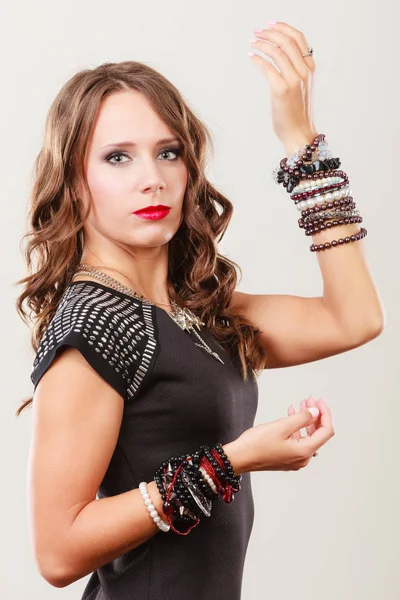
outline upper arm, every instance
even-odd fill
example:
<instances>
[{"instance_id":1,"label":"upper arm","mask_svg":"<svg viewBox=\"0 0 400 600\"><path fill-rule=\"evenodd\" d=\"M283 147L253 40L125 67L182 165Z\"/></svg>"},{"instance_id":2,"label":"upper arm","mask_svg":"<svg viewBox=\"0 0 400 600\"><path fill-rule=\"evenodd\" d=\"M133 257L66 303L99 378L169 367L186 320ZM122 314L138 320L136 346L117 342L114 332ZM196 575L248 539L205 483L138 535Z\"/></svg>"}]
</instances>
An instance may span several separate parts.
<instances>
[{"instance_id":1,"label":"upper arm","mask_svg":"<svg viewBox=\"0 0 400 600\"><path fill-rule=\"evenodd\" d=\"M303 297L291 295L266 295L250 294L234 291L230 306L249 320L252 324L260 329L260 341L266 355L268 363L268 368L278 368L298 365L322 359L351 349L359 346L376 336L372 331L367 333L363 337L353 335L351 331L347 330L326 308L321 297Z\"/></svg>"},{"instance_id":2,"label":"upper arm","mask_svg":"<svg viewBox=\"0 0 400 600\"><path fill-rule=\"evenodd\" d=\"M41 378L35 390L33 402L33 422L28 475L29 509L35 556L41 574L48 580L62 569L63 542L75 517L84 506L95 499L97 491L104 476L117 443L124 407L124 398L95 371L79 351L73 347L67 347L54 358L51 366Z\"/></svg>"}]
</instances>

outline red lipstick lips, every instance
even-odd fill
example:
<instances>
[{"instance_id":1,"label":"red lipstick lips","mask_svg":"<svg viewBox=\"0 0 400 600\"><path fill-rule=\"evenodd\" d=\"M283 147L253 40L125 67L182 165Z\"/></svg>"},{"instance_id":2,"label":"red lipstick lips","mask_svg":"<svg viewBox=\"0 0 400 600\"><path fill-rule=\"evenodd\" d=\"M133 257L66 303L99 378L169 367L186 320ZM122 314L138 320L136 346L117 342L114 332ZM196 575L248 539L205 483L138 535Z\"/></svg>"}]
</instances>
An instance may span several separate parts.
<instances>
[{"instance_id":1,"label":"red lipstick lips","mask_svg":"<svg viewBox=\"0 0 400 600\"><path fill-rule=\"evenodd\" d=\"M142 209L136 210L133 214L137 215L139 218L151 220L156 220L161 219L168 215L171 208L163 205L158 205L156 206L149 206Z\"/></svg>"}]
</instances>

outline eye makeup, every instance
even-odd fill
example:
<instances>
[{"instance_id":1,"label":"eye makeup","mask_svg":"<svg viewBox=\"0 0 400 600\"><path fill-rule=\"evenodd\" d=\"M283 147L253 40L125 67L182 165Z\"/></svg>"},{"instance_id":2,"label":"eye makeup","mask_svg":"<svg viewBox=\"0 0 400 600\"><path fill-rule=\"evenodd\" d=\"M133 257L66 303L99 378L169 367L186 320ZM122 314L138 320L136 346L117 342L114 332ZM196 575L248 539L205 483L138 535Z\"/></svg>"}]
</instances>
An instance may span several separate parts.
<instances>
[{"instance_id":1,"label":"eye makeup","mask_svg":"<svg viewBox=\"0 0 400 600\"><path fill-rule=\"evenodd\" d=\"M105 161L114 166L118 166L126 163L128 161L120 162L112 162L112 159L119 156L123 156L129 158L128 153L121 151L116 151L107 155L104 159ZM176 162L181 155L182 151L181 147L178 146L166 148L161 150L159 154L172 153L176 155L175 158L170 159L166 159L166 162Z\"/></svg>"}]
</instances>

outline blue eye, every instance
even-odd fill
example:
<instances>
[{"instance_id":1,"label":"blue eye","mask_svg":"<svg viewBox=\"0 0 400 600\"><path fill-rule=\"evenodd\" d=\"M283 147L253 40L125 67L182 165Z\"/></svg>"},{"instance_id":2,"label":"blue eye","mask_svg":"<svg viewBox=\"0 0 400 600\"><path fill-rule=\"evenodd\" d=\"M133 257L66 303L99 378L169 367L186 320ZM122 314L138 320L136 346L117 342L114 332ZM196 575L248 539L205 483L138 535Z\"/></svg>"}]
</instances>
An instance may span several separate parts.
<instances>
[{"instance_id":1,"label":"blue eye","mask_svg":"<svg viewBox=\"0 0 400 600\"><path fill-rule=\"evenodd\" d=\"M122 152L114 152L106 157L105 161L114 166L119 165L125 164L126 162L119 161L113 162L110 160L117 157L122 157L129 158L126 153ZM176 161L179 157L181 153L181 148L168 148L161 151L160 154L167 154L172 153L176 155L175 158L167 159L166 162L172 162Z\"/></svg>"}]
</instances>

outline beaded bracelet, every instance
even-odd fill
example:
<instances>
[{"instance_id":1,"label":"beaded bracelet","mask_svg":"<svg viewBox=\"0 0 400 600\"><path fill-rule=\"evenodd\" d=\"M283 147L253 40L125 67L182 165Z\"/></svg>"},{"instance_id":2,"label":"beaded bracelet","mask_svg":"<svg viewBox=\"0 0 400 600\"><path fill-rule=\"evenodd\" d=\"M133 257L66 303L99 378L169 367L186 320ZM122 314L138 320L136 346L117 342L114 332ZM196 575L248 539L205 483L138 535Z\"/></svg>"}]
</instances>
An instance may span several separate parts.
<instances>
[{"instance_id":1,"label":"beaded bracelet","mask_svg":"<svg viewBox=\"0 0 400 600\"><path fill-rule=\"evenodd\" d=\"M294 201L296 207L299 211L303 211L316 206L322 206L330 202L337 200L341 200L346 198L352 196L352 190L347 186L333 192L326 192L328 193L320 192L311 198Z\"/></svg>"},{"instance_id":2,"label":"beaded bracelet","mask_svg":"<svg viewBox=\"0 0 400 600\"><path fill-rule=\"evenodd\" d=\"M315 173L311 179L307 178L301 181L293 190L291 196L298 193L314 189L323 188L327 186L335 183L339 183L344 182L345 178L342 171L336 170L331 171L322 173Z\"/></svg>"},{"instance_id":3,"label":"beaded bracelet","mask_svg":"<svg viewBox=\"0 0 400 600\"><path fill-rule=\"evenodd\" d=\"M319 225L313 228L307 229L304 234L307 236L313 235L322 231L326 229L329 229L355 223L362 223L364 219L360 216L358 217L354 217L338 220L324 224Z\"/></svg>"},{"instance_id":4,"label":"beaded bracelet","mask_svg":"<svg viewBox=\"0 0 400 600\"><path fill-rule=\"evenodd\" d=\"M216 482L218 492L224 501L228 503L233 501L234 497L234 493L241 490L241 484L242 476L236 476L230 463L220 444L216 444L211 450L207 447L203 446L205 455L201 462L201 465Z\"/></svg>"},{"instance_id":5,"label":"beaded bracelet","mask_svg":"<svg viewBox=\"0 0 400 600\"><path fill-rule=\"evenodd\" d=\"M310 145L306 145L304 151L299 160L296 161L293 168L289 167L287 158L282 159L280 163L280 170L276 170L272 173L276 183L282 183L287 192L291 193L301 179L309 179L313 177L316 172L328 171L332 169L338 169L340 166L340 158L326 158L323 160L317 160L308 164L304 164L305 162L312 161L314 152L317 150L319 145L325 138L324 134L319 134Z\"/></svg>"},{"instance_id":6,"label":"beaded bracelet","mask_svg":"<svg viewBox=\"0 0 400 600\"><path fill-rule=\"evenodd\" d=\"M298 185L294 187L290 195L292 200L296 195L311 191L322 189L326 190L330 186L335 185L339 183L344 184L344 183L348 184L349 180L348 176L343 170L333 170L326 172L317 172L312 176L308 177L300 182Z\"/></svg>"},{"instance_id":7,"label":"beaded bracelet","mask_svg":"<svg viewBox=\"0 0 400 600\"><path fill-rule=\"evenodd\" d=\"M365 228L361 228L359 232L351 236L345 238L341 238L338 240L333 240L330 242L326 242L323 244L315 245L317 244L313 244L309 247L312 252L323 251L330 248L335 247L357 241L363 239L367 235L367 231Z\"/></svg>"},{"instance_id":8,"label":"beaded bracelet","mask_svg":"<svg viewBox=\"0 0 400 600\"><path fill-rule=\"evenodd\" d=\"M285 157L280 161L280 165L273 173L274 180L278 183L282 184L301 213L301 218L298 222L300 228L304 229L307 236L316 234L326 229L356 223L362 223L363 220L358 211L352 197L352 191L349 187L349 179L347 173L339 169L341 162L339 158L332 158L332 154L327 152L327 144L324 134L318 134L310 144L306 144L302 149L296 151L289 159ZM321 244L312 244L309 250L314 252L336 247L363 239L367 234L367 230L362 227L356 234ZM339 209L332 213L322 212L332 208Z\"/></svg>"},{"instance_id":9,"label":"beaded bracelet","mask_svg":"<svg viewBox=\"0 0 400 600\"><path fill-rule=\"evenodd\" d=\"M193 511L194 505L190 494L195 494L197 501L202 502L202 511L210 517L211 505L192 480L188 472L192 464L195 469L200 459L198 452L191 455L183 455L177 459L171 458L163 463L155 473L155 478L160 493L164 501L163 509L167 517L172 514L177 518L173 526L171 522L171 529L175 532L181 535L187 535L199 522L199 512L198 507ZM179 476L184 466L184 482ZM187 527L186 531L181 531L181 527Z\"/></svg>"},{"instance_id":10,"label":"beaded bracelet","mask_svg":"<svg viewBox=\"0 0 400 600\"><path fill-rule=\"evenodd\" d=\"M333 193L337 191L341 191L342 189L347 187L349 182L348 179L337 183L327 185L319 188L306 191L291 195L291 199L297 204L302 201L312 199L322 194L326 194L329 192Z\"/></svg>"},{"instance_id":11,"label":"beaded bracelet","mask_svg":"<svg viewBox=\"0 0 400 600\"><path fill-rule=\"evenodd\" d=\"M236 477L228 458L223 452L222 446L217 443L211 449L207 446L203 446L196 452L178 457L172 457L162 463L155 473L154 478L163 501L163 509L169 523L171 530L180 535L187 535L200 521L200 515L211 516L212 500L221 495L226 502L231 502L234 498L233 492L240 491L241 476ZM173 524L169 515L174 515L176 519Z\"/></svg>"},{"instance_id":12,"label":"beaded bracelet","mask_svg":"<svg viewBox=\"0 0 400 600\"><path fill-rule=\"evenodd\" d=\"M147 483L144 481L139 484L139 489L147 509L149 513L153 520L162 532L169 532L170 526L162 520L159 514L151 500L148 492Z\"/></svg>"},{"instance_id":13,"label":"beaded bracelet","mask_svg":"<svg viewBox=\"0 0 400 600\"><path fill-rule=\"evenodd\" d=\"M328 144L323 134L320 134L320 136L317 136L319 140L314 151L313 150L312 159L324 160L333 156L328 147ZM291 157L286 159L286 165L290 168L294 168L298 161L309 147L306 143L302 148L295 150ZM317 138L314 139L317 140Z\"/></svg>"}]
</instances>

